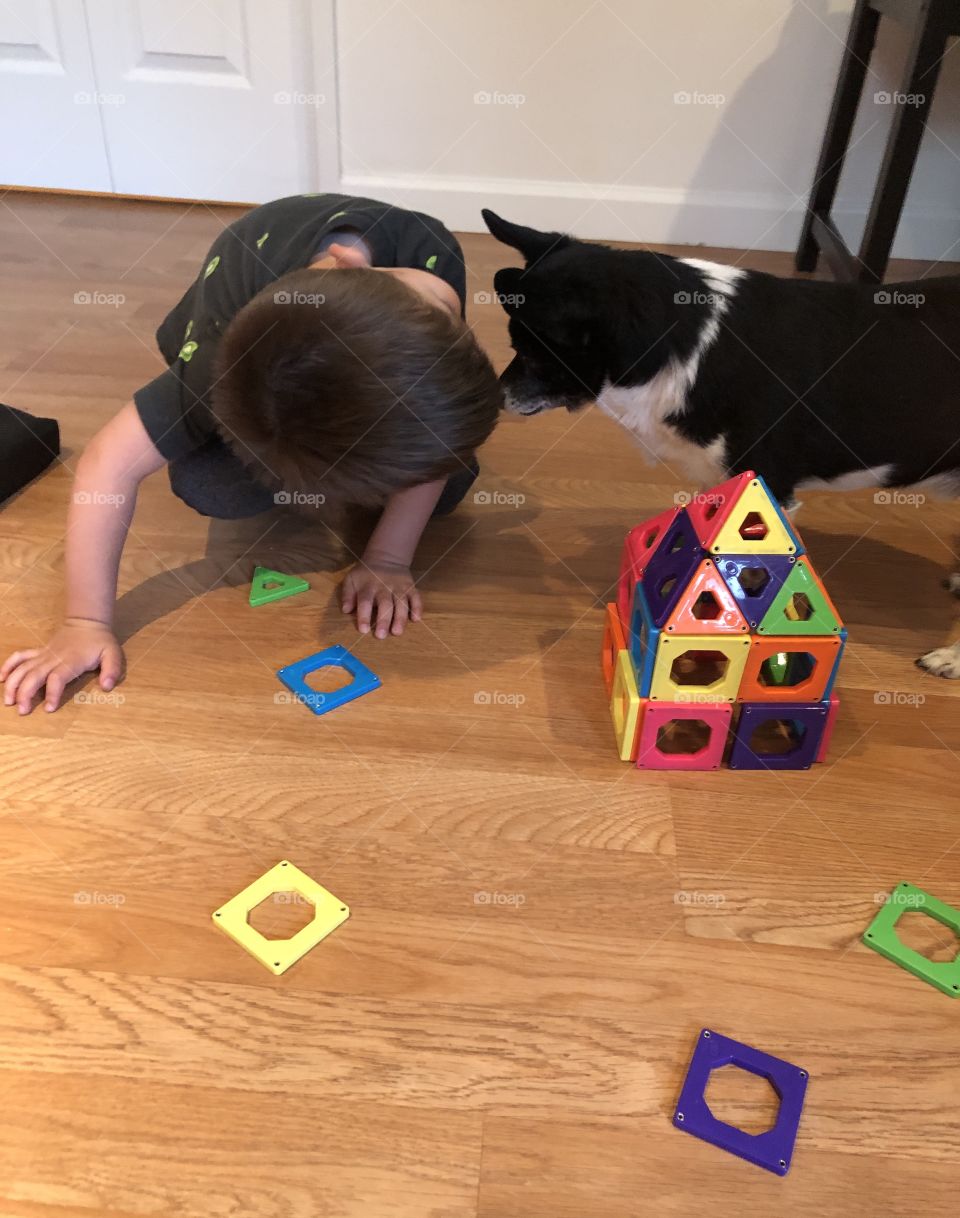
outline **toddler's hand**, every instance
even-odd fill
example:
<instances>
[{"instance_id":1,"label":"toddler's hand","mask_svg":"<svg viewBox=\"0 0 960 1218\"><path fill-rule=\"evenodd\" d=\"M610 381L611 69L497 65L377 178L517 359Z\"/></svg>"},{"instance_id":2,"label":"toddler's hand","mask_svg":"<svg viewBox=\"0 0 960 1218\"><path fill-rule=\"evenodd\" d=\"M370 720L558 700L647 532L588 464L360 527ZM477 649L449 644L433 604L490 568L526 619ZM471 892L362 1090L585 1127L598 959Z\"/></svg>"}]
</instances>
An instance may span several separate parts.
<instances>
[{"instance_id":1,"label":"toddler's hand","mask_svg":"<svg viewBox=\"0 0 960 1218\"><path fill-rule=\"evenodd\" d=\"M88 671L100 670L99 686L104 690L111 690L120 678L123 667L123 653L119 643L111 631L100 623L79 619L68 619L43 648L15 651L0 668L0 682L4 682L4 705L16 705L21 715L30 714L34 695L46 686L45 709L53 712L60 704L65 686L72 680Z\"/></svg>"},{"instance_id":2,"label":"toddler's hand","mask_svg":"<svg viewBox=\"0 0 960 1218\"><path fill-rule=\"evenodd\" d=\"M419 621L422 613L422 601L409 568L405 565L367 559L358 563L347 575L341 589L342 610L346 613L356 612L357 628L362 634L370 631L373 618L375 637L384 638L389 634L400 635L409 620Z\"/></svg>"}]
</instances>

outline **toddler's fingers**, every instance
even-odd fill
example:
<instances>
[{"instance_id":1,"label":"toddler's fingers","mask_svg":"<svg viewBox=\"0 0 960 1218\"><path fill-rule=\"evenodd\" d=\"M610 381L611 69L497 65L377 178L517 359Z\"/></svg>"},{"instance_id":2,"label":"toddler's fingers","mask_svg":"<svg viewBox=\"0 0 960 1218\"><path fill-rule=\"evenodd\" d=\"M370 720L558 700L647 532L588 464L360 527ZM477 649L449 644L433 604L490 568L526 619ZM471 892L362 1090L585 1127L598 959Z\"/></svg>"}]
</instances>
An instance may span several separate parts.
<instances>
[{"instance_id":1,"label":"toddler's fingers","mask_svg":"<svg viewBox=\"0 0 960 1218\"><path fill-rule=\"evenodd\" d=\"M406 596L402 595L397 597L395 603L391 633L395 635L402 634L407 623L409 614L408 600Z\"/></svg>"},{"instance_id":2,"label":"toddler's fingers","mask_svg":"<svg viewBox=\"0 0 960 1218\"><path fill-rule=\"evenodd\" d=\"M0 669L0 681L4 681L15 668L24 661L32 659L39 654L39 649L18 650L9 656Z\"/></svg>"},{"instance_id":3,"label":"toddler's fingers","mask_svg":"<svg viewBox=\"0 0 960 1218\"><path fill-rule=\"evenodd\" d=\"M410 619L415 622L421 620L423 607L421 595L418 590L414 587L410 592L408 597L410 609Z\"/></svg>"},{"instance_id":4,"label":"toddler's fingers","mask_svg":"<svg viewBox=\"0 0 960 1218\"><path fill-rule=\"evenodd\" d=\"M358 630L362 633L367 633L370 629L371 617L374 600L374 595L372 591L363 590L358 596L356 609Z\"/></svg>"},{"instance_id":5,"label":"toddler's fingers","mask_svg":"<svg viewBox=\"0 0 960 1218\"><path fill-rule=\"evenodd\" d=\"M376 637L385 638L389 632L391 623L394 613L394 597L392 592L388 590L382 590L377 594Z\"/></svg>"},{"instance_id":6,"label":"toddler's fingers","mask_svg":"<svg viewBox=\"0 0 960 1218\"><path fill-rule=\"evenodd\" d=\"M118 644L111 644L105 648L101 658L99 683L101 688L105 690L111 689L121 677L123 668L123 652Z\"/></svg>"},{"instance_id":7,"label":"toddler's fingers","mask_svg":"<svg viewBox=\"0 0 960 1218\"><path fill-rule=\"evenodd\" d=\"M18 689L21 683L34 666L37 661L33 658L22 661L7 677L4 690L4 704L11 707L16 702Z\"/></svg>"},{"instance_id":8,"label":"toddler's fingers","mask_svg":"<svg viewBox=\"0 0 960 1218\"><path fill-rule=\"evenodd\" d=\"M24 715L31 713L34 695L43 687L49 670L49 661L41 661L41 663L30 669L20 682L17 694L17 706L19 714Z\"/></svg>"},{"instance_id":9,"label":"toddler's fingers","mask_svg":"<svg viewBox=\"0 0 960 1218\"><path fill-rule=\"evenodd\" d=\"M44 709L48 712L55 711L60 705L65 687L74 676L65 665L60 664L49 673L46 683L46 691L44 703Z\"/></svg>"},{"instance_id":10,"label":"toddler's fingers","mask_svg":"<svg viewBox=\"0 0 960 1218\"><path fill-rule=\"evenodd\" d=\"M341 586L341 608L344 613L352 613L356 604L356 592L352 583L346 580Z\"/></svg>"}]
</instances>

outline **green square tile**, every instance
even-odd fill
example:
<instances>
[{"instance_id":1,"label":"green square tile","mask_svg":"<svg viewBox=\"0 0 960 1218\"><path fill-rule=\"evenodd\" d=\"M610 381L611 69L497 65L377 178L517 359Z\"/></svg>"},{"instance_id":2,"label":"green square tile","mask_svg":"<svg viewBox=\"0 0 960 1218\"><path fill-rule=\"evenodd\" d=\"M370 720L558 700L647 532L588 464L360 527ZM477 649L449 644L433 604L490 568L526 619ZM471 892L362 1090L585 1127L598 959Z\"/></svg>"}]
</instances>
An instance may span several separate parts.
<instances>
[{"instance_id":1,"label":"green square tile","mask_svg":"<svg viewBox=\"0 0 960 1218\"><path fill-rule=\"evenodd\" d=\"M960 911L906 881L898 885L865 932L863 938L866 945L951 997L960 997L960 953L953 961L935 962L906 946L896 934L896 926L901 916L908 911L923 912L960 935Z\"/></svg>"}]
</instances>

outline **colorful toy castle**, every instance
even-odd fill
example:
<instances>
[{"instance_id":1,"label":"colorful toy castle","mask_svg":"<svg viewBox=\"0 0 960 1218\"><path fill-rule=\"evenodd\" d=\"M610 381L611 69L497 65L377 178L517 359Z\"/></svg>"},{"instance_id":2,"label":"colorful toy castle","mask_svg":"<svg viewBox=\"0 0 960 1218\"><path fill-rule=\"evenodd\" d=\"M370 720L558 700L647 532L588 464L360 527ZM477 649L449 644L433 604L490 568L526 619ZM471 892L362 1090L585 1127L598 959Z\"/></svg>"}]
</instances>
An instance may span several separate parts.
<instances>
[{"instance_id":1,"label":"colorful toy castle","mask_svg":"<svg viewBox=\"0 0 960 1218\"><path fill-rule=\"evenodd\" d=\"M763 480L750 470L631 529L625 541L616 602L608 605L602 648L602 663L620 758L647 769L713 770L724 762L736 769L805 769L824 759L840 703L832 692L846 638L845 629L802 544Z\"/></svg>"}]
</instances>

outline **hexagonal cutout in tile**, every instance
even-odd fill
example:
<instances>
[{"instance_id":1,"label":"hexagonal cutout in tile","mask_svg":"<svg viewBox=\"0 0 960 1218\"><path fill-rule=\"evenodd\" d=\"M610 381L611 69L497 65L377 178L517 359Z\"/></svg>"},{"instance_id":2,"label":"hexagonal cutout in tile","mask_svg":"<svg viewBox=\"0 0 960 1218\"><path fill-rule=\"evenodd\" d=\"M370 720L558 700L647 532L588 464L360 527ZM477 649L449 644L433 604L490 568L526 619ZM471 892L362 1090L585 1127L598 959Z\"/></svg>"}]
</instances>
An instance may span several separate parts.
<instances>
[{"instance_id":1,"label":"hexagonal cutout in tile","mask_svg":"<svg viewBox=\"0 0 960 1218\"><path fill-rule=\"evenodd\" d=\"M744 1132L756 1135L766 1132L774 1127L779 1116L780 1098L770 1080L734 1064L728 1064L712 1069L703 1096L710 1111L715 1118Z\"/></svg>"},{"instance_id":2,"label":"hexagonal cutout in tile","mask_svg":"<svg viewBox=\"0 0 960 1218\"><path fill-rule=\"evenodd\" d=\"M314 904L295 891L279 891L271 894L250 910L247 920L251 927L266 938L272 940L283 940L290 939L313 920L315 913Z\"/></svg>"},{"instance_id":3,"label":"hexagonal cutout in tile","mask_svg":"<svg viewBox=\"0 0 960 1218\"><path fill-rule=\"evenodd\" d=\"M723 653L718 651L689 649L676 656L670 669L670 679L677 686L711 687L722 681L725 677L729 666L729 658Z\"/></svg>"}]
</instances>

